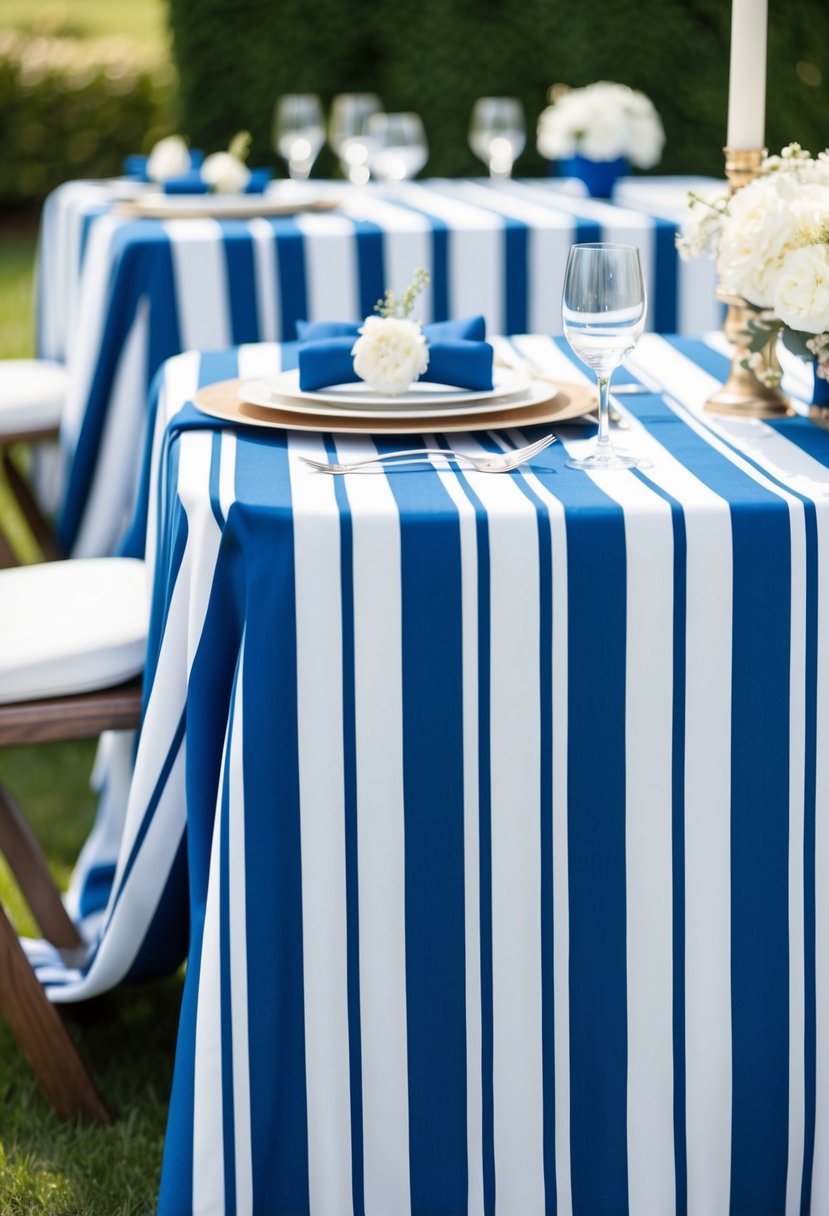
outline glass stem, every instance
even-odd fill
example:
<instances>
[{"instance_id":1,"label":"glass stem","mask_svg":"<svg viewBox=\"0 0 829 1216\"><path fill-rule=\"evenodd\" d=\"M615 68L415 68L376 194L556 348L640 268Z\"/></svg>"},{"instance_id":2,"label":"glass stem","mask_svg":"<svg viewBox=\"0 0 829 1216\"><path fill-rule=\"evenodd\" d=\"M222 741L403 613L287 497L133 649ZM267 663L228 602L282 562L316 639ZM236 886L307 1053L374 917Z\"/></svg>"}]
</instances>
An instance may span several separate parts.
<instances>
[{"instance_id":1,"label":"glass stem","mask_svg":"<svg viewBox=\"0 0 829 1216\"><path fill-rule=\"evenodd\" d=\"M610 376L598 376L599 400L599 426L596 451L598 455L609 455L612 446L610 434L609 415L609 394Z\"/></svg>"}]
</instances>

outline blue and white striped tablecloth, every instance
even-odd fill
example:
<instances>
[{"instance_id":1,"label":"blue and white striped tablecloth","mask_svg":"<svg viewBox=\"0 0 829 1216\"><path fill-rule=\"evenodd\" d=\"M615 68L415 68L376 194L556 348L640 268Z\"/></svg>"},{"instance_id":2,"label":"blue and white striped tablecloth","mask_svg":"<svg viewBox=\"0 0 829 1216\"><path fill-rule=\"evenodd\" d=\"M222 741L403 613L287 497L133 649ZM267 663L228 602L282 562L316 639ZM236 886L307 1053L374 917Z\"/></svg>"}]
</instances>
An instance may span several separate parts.
<instances>
[{"instance_id":1,"label":"blue and white striped tablecloth","mask_svg":"<svg viewBox=\"0 0 829 1216\"><path fill-rule=\"evenodd\" d=\"M569 195L559 183L546 180L498 184L468 180L436 180L385 189L328 184L343 200L339 212L277 219L137 221L115 215L112 206L124 183L66 183L48 199L44 210L39 259L39 346L41 355L67 360L72 383L62 429L60 472L50 477L64 548L78 556L112 552L129 520L136 483L135 451L140 448L146 396L153 375L164 359L187 349L220 349L243 342L294 339L297 318L360 320L369 313L387 285L400 292L419 265L429 268L433 280L422 301L424 320L483 313L491 333L561 332L560 296L567 251L572 241L611 240L637 244L641 250L650 301L648 327L659 332L703 332L718 325L712 263L679 263L674 247L676 220Z\"/></svg>"},{"instance_id":2,"label":"blue and white striped tablecloth","mask_svg":"<svg viewBox=\"0 0 829 1216\"><path fill-rule=\"evenodd\" d=\"M594 479L563 466L590 441L590 427L561 426L558 443L517 473L494 478L448 465L335 479L310 472L298 457L373 452L371 440L222 428L185 404L200 383L275 370L295 353L269 344L168 361L162 379L146 528L154 592L145 717L119 850L86 857L87 868L116 866L115 881L87 967L72 972L44 947L31 947L51 998L74 1001L175 961L184 921L183 831L189 848L190 946L159 1212L521 1214L827 1216L829 1208L829 769L820 741L829 732L829 435L803 420L742 423L702 414L701 405L728 365L716 342L643 336L629 373L668 393L622 398L626 445L650 458L650 468ZM530 336L516 345L563 380L582 375L560 342ZM525 438L521 431L453 438L454 444L493 451Z\"/></svg>"}]
</instances>

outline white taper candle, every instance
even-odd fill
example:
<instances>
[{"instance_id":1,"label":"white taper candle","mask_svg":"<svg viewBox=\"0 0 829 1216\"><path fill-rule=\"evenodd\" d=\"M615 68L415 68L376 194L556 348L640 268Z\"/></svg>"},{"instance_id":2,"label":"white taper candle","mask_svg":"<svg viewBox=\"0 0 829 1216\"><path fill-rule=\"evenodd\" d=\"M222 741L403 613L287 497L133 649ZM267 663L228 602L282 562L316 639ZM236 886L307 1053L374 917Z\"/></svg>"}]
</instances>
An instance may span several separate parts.
<instances>
[{"instance_id":1,"label":"white taper candle","mask_svg":"<svg viewBox=\"0 0 829 1216\"><path fill-rule=\"evenodd\" d=\"M764 147L767 38L767 0L732 0L731 42L727 142L728 148L743 149Z\"/></svg>"}]
</instances>

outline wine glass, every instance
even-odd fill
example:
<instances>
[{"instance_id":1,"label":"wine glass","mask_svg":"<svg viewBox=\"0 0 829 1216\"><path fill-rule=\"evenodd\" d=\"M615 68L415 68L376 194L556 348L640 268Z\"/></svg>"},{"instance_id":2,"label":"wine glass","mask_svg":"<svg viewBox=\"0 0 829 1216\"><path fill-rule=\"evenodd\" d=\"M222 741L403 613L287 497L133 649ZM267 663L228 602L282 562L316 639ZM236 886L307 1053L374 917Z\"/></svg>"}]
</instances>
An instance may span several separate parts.
<instances>
[{"instance_id":1,"label":"wine glass","mask_svg":"<svg viewBox=\"0 0 829 1216\"><path fill-rule=\"evenodd\" d=\"M612 372L633 349L643 330L646 310L646 296L638 247L603 243L573 245L570 250L565 275L562 310L564 333L573 352L596 373L599 391L599 429L594 452L586 458L567 460L568 467L590 471L603 471L642 466L649 462L614 449L609 428L609 388Z\"/></svg>"},{"instance_id":2,"label":"wine glass","mask_svg":"<svg viewBox=\"0 0 829 1216\"><path fill-rule=\"evenodd\" d=\"M287 94L279 98L274 111L273 134L273 147L287 163L290 177L294 181L306 180L324 142L325 136L323 112L319 98L312 94Z\"/></svg>"},{"instance_id":3,"label":"wine glass","mask_svg":"<svg viewBox=\"0 0 829 1216\"><path fill-rule=\"evenodd\" d=\"M353 183L363 186L370 178L369 160L372 138L369 129L369 120L383 108L377 94L365 93L347 93L335 96L332 102L329 132L329 140L340 161L343 173Z\"/></svg>"},{"instance_id":4,"label":"wine glass","mask_svg":"<svg viewBox=\"0 0 829 1216\"><path fill-rule=\"evenodd\" d=\"M426 163L428 156L428 148L424 127L418 115L414 113L374 114L369 120L368 128L371 139L369 151L369 167L372 174L380 180L388 182L402 182L415 176Z\"/></svg>"},{"instance_id":5,"label":"wine glass","mask_svg":"<svg viewBox=\"0 0 829 1216\"><path fill-rule=\"evenodd\" d=\"M486 97L478 100L473 107L469 132L469 143L476 156L488 165L491 178L499 180L510 179L514 162L524 149L526 138L524 111L519 99L507 97Z\"/></svg>"}]
</instances>

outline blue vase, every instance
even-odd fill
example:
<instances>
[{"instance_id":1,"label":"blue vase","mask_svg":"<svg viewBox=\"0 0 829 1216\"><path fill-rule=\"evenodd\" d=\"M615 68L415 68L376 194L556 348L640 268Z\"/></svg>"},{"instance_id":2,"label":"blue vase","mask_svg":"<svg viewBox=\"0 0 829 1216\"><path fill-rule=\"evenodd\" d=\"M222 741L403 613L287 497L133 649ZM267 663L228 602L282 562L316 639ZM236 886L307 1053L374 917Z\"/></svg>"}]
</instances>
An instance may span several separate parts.
<instances>
[{"instance_id":1,"label":"blue vase","mask_svg":"<svg viewBox=\"0 0 829 1216\"><path fill-rule=\"evenodd\" d=\"M618 178L629 173L629 164L625 156L606 161L595 161L580 155L575 155L558 161L560 176L577 178L584 182L591 197L602 198L610 198L614 186Z\"/></svg>"}]
</instances>

